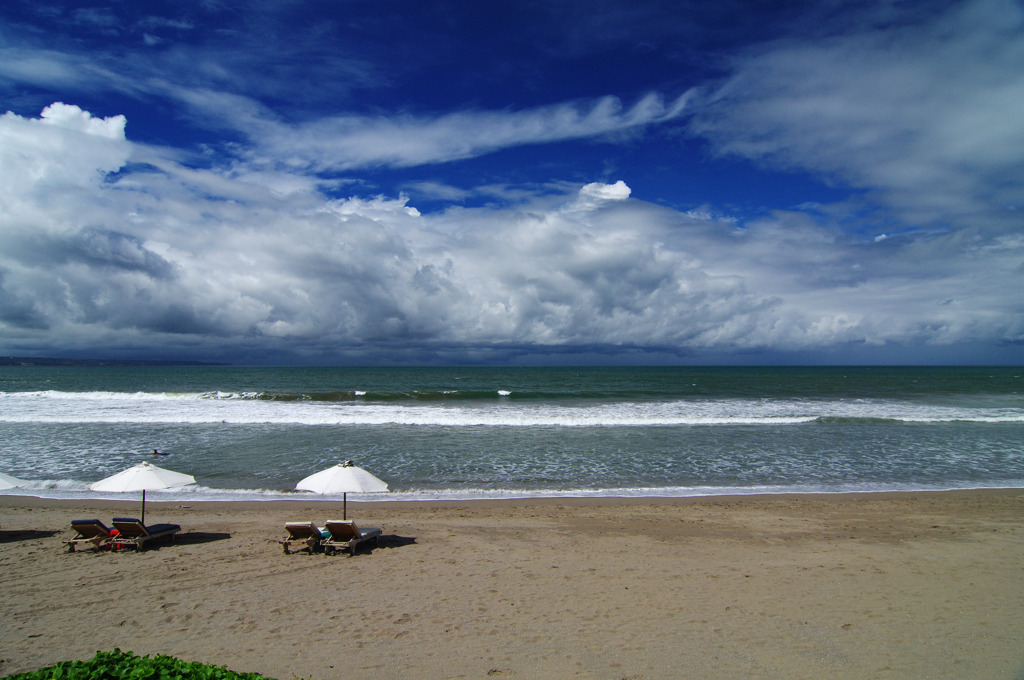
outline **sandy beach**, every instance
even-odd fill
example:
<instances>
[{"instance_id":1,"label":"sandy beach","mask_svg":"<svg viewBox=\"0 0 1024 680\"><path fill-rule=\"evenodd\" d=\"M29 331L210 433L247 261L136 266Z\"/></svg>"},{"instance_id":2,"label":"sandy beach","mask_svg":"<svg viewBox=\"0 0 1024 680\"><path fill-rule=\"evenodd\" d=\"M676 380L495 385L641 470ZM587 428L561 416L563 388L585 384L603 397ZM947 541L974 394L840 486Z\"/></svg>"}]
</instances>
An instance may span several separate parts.
<instances>
[{"instance_id":1,"label":"sandy beach","mask_svg":"<svg viewBox=\"0 0 1024 680\"><path fill-rule=\"evenodd\" d=\"M348 503L349 518L383 530L384 541L351 557L282 553L283 523L294 520L326 521L342 513L333 502L146 503L148 522L176 522L183 527L176 543L138 552L67 552L71 519L138 514L138 502L53 501L11 496L0 497L0 638L0 674L11 674L117 647L140 654L162 653L279 678L643 678L1020 678L1024 673L1024 490L931 493L662 499L543 500L434 503Z\"/></svg>"}]
</instances>

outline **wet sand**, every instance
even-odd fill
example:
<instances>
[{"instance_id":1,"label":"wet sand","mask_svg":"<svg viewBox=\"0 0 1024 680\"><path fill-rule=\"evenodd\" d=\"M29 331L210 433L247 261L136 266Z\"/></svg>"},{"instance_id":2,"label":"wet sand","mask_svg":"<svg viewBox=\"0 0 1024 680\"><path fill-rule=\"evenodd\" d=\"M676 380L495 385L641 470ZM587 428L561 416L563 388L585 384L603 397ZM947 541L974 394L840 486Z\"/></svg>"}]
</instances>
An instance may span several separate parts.
<instances>
[{"instance_id":1,"label":"wet sand","mask_svg":"<svg viewBox=\"0 0 1024 680\"><path fill-rule=\"evenodd\" d=\"M181 524L177 542L137 552L67 552L61 540L71 536L70 519L138 515L138 502L58 501L0 495L0 675L23 671L116 648L142 654L162 653L279 678L601 678L1024 678L1024 490L931 493L732 497L695 499L614 499L425 503L350 503L349 518L384 531L382 546L366 548L353 557L282 553L285 521L325 521L341 514L339 502L146 503L147 521Z\"/></svg>"}]
</instances>

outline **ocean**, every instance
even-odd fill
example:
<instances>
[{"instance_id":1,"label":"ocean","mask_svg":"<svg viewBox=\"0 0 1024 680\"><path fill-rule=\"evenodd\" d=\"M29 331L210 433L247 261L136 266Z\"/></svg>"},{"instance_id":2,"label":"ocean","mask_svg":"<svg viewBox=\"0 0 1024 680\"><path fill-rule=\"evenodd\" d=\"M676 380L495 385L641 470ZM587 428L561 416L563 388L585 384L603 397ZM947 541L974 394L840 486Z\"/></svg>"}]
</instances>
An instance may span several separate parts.
<instances>
[{"instance_id":1,"label":"ocean","mask_svg":"<svg viewBox=\"0 0 1024 680\"><path fill-rule=\"evenodd\" d=\"M347 368L199 366L83 367L0 367L0 471L29 481L27 487L0 492L52 498L119 498L90 491L88 484L144 460L196 477L196 486L146 493L150 500L294 500L299 479L347 458L389 483L391 494L370 496L349 495L349 500L412 500L590 496L688 496L757 493L959 489L1024 486L1024 367L841 367Z\"/></svg>"}]
</instances>

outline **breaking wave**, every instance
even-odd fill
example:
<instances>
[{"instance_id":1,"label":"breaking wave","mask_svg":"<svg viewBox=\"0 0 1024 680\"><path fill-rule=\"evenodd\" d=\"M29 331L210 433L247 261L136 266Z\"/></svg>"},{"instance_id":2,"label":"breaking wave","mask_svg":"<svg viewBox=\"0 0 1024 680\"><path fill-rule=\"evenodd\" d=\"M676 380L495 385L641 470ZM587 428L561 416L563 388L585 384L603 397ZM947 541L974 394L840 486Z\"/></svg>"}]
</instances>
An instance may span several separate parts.
<instances>
[{"instance_id":1,"label":"breaking wave","mask_svg":"<svg viewBox=\"0 0 1024 680\"><path fill-rule=\"evenodd\" d=\"M491 398L452 396L459 393L436 392L427 397L400 398L393 392L386 397L357 391L318 394L243 392L152 393L148 392L0 392L0 423L274 424L291 425L398 425L454 427L572 427L802 425L811 423L878 422L909 423L1024 423L1024 407L1002 403L936 403L881 399L817 400L795 399L697 399L607 401L578 399L516 401L500 389Z\"/></svg>"}]
</instances>

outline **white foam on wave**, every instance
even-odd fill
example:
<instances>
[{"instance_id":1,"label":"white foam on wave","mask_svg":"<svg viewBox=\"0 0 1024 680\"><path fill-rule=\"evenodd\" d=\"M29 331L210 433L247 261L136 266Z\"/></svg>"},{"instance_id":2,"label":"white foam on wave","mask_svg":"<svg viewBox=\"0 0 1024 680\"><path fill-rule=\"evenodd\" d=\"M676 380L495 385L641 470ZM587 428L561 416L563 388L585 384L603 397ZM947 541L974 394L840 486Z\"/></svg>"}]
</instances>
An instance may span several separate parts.
<instances>
[{"instance_id":1,"label":"white foam on wave","mask_svg":"<svg viewBox=\"0 0 1024 680\"><path fill-rule=\"evenodd\" d=\"M783 485L721 486L544 489L411 489L382 494L348 494L346 502L411 502L579 498L673 498L795 494L828 494L937 491L984 489L1024 489L1024 479L980 484L862 483L818 485L813 484ZM219 489L194 485L186 487L147 492L147 501L162 502L198 502L209 501L232 502L267 501L341 501L341 496L265 489ZM45 499L135 501L137 495L93 492L82 482L44 481L40 483L33 482L25 487L0 491L0 496L27 496Z\"/></svg>"},{"instance_id":2,"label":"white foam on wave","mask_svg":"<svg viewBox=\"0 0 1024 680\"><path fill-rule=\"evenodd\" d=\"M920 423L961 422L994 423L1024 423L1024 407L946 405L886 400L835 400L831 401L734 399L633 402L599 402L592 404L489 402L466 402L437 404L353 402L281 401L259 399L255 392L166 393L66 392L0 392L0 422L17 423L266 424L354 426L365 425L544 427L800 425L822 419L873 419ZM499 394L506 396L511 393L500 389Z\"/></svg>"},{"instance_id":3,"label":"white foam on wave","mask_svg":"<svg viewBox=\"0 0 1024 680\"><path fill-rule=\"evenodd\" d=\"M98 391L78 392L70 392L50 390L15 392L0 392L0 400L11 402L33 399L72 402L78 401L87 402L94 402L113 401L118 402L141 401L185 400L202 398L205 393L172 393L162 392L158 393L137 391L131 392Z\"/></svg>"}]
</instances>

